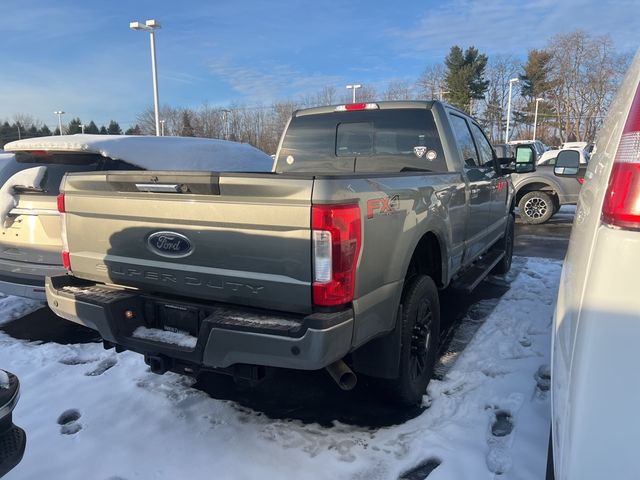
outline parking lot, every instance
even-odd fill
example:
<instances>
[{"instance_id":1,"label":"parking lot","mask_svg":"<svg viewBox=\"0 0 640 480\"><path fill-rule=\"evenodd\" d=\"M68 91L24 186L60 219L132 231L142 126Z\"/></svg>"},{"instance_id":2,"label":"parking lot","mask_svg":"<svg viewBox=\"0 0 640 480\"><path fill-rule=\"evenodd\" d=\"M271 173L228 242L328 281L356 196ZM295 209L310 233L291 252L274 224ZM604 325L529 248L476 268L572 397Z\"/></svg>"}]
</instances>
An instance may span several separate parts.
<instances>
[{"instance_id":1,"label":"parking lot","mask_svg":"<svg viewBox=\"0 0 640 480\"><path fill-rule=\"evenodd\" d=\"M23 385L22 398L14 419L29 433L26 459L6 478L94 478L98 479L183 478L209 471L221 478L357 478L380 479L495 478L540 479L545 466L549 421L548 409L550 325L560 271L575 208L565 206L549 224L537 226L517 225L514 265L507 277L490 277L463 301L444 292L442 309L447 328L436 372L420 408L394 409L374 394L376 389L363 378L354 392L340 392L324 370L310 373L279 370L258 386L234 385L230 378L210 375L196 381L174 374L152 375L138 354L105 351L93 332L60 319L35 303L6 297L0 337L0 363L18 374Z\"/></svg>"}]
</instances>

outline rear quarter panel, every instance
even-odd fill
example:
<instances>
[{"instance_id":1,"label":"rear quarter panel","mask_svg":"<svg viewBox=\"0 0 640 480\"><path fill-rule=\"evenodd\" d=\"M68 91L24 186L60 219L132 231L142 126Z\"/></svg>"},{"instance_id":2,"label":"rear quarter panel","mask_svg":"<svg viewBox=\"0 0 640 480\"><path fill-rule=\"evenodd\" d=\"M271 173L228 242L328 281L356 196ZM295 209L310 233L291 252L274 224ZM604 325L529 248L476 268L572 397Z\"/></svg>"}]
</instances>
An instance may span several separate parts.
<instances>
[{"instance_id":1,"label":"rear quarter panel","mask_svg":"<svg viewBox=\"0 0 640 480\"><path fill-rule=\"evenodd\" d=\"M354 307L356 315L354 346L359 346L379 333L393 329L395 325L395 316L408 266L416 246L425 233L432 232L437 236L442 250L442 277L434 279L440 286L448 283L454 263L462 258L464 223L467 213L465 199L465 183L459 173L428 174L422 173L403 173L389 176L377 175L366 178L348 177L316 180L313 195L313 203L358 203L361 209L363 240L357 271ZM393 205L392 211L384 213L380 209L381 200Z\"/></svg>"}]
</instances>

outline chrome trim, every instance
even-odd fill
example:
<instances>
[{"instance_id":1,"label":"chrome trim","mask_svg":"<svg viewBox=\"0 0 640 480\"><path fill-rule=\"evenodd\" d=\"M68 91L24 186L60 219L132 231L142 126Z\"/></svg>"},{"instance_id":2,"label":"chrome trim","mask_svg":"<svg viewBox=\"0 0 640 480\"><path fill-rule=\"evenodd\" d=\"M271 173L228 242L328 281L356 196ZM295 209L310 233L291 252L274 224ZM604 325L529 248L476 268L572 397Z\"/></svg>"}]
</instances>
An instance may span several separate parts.
<instances>
[{"instance_id":1,"label":"chrome trim","mask_svg":"<svg viewBox=\"0 0 640 480\"><path fill-rule=\"evenodd\" d=\"M172 193L180 193L180 188L178 184L165 184L143 183L136 183L135 185L138 191L149 192Z\"/></svg>"},{"instance_id":2,"label":"chrome trim","mask_svg":"<svg viewBox=\"0 0 640 480\"><path fill-rule=\"evenodd\" d=\"M45 216L58 216L60 215L57 210L49 209L40 209L18 208L13 208L9 213L9 215L16 215L14 216L22 215Z\"/></svg>"}]
</instances>

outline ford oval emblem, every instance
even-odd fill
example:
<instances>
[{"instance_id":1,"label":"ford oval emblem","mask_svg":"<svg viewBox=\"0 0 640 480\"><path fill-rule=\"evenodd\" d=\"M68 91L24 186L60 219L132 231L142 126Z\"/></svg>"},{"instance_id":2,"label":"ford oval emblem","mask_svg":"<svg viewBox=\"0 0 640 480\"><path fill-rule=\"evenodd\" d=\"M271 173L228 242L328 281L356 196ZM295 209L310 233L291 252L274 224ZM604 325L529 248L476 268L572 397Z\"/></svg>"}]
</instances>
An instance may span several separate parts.
<instances>
[{"instance_id":1,"label":"ford oval emblem","mask_svg":"<svg viewBox=\"0 0 640 480\"><path fill-rule=\"evenodd\" d=\"M161 231L150 234L147 239L147 245L152 252L158 255L166 257L180 258L188 256L193 252L194 248L190 240L185 236L176 232L166 231Z\"/></svg>"}]
</instances>

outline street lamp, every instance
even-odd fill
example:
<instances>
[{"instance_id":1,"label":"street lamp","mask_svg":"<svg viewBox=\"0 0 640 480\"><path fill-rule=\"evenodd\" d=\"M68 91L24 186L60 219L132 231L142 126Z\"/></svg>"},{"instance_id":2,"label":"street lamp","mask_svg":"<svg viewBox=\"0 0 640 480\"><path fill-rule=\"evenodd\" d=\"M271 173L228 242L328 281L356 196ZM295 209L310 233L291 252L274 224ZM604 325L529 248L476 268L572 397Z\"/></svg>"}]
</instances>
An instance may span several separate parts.
<instances>
[{"instance_id":1,"label":"street lamp","mask_svg":"<svg viewBox=\"0 0 640 480\"><path fill-rule=\"evenodd\" d=\"M513 78L509 80L508 108L506 124L505 141L505 144L508 143L510 122L511 110L512 88L513 84L519 82L519 78Z\"/></svg>"},{"instance_id":2,"label":"street lamp","mask_svg":"<svg viewBox=\"0 0 640 480\"><path fill-rule=\"evenodd\" d=\"M165 134L165 120L163 119L164 120L160 120L161 128L161 136L164 136Z\"/></svg>"},{"instance_id":3,"label":"street lamp","mask_svg":"<svg viewBox=\"0 0 640 480\"><path fill-rule=\"evenodd\" d=\"M536 139L537 122L539 102L545 100L542 98L536 98L535 103L535 109L534 122L533 137L533 141L537 140Z\"/></svg>"},{"instance_id":4,"label":"street lamp","mask_svg":"<svg viewBox=\"0 0 640 480\"><path fill-rule=\"evenodd\" d=\"M85 126L84 124L80 124L79 126L81 129L81 133L84 134L85 132Z\"/></svg>"},{"instance_id":5,"label":"street lamp","mask_svg":"<svg viewBox=\"0 0 640 480\"><path fill-rule=\"evenodd\" d=\"M347 87L345 88L353 90L352 91L352 103L355 103L356 101L356 89L358 89L362 87L362 85L360 84L350 84L345 86Z\"/></svg>"},{"instance_id":6,"label":"street lamp","mask_svg":"<svg viewBox=\"0 0 640 480\"><path fill-rule=\"evenodd\" d=\"M140 22L130 22L129 27L134 30L142 30L149 31L150 35L150 43L152 66L153 92L154 96L155 121L156 131L156 137L161 135L160 129L159 106L158 84L157 77L156 52L155 51L155 30L161 28L161 25L156 20L150 19L143 24Z\"/></svg>"},{"instance_id":7,"label":"street lamp","mask_svg":"<svg viewBox=\"0 0 640 480\"><path fill-rule=\"evenodd\" d=\"M63 135L62 128L61 116L66 113L65 112L60 110L52 112L58 116L58 122L60 135Z\"/></svg>"}]
</instances>

